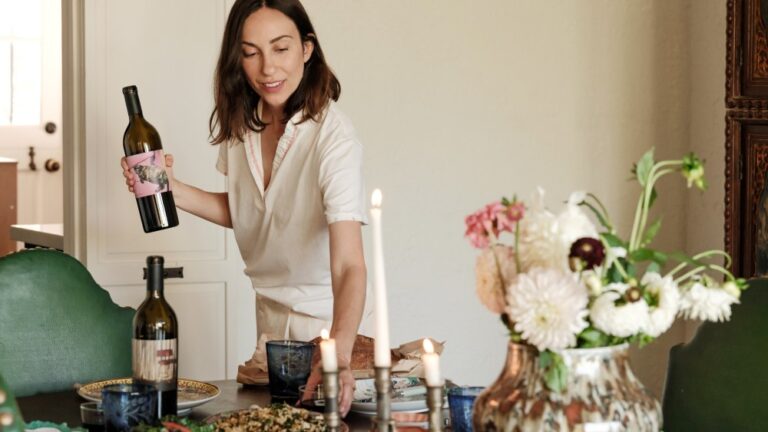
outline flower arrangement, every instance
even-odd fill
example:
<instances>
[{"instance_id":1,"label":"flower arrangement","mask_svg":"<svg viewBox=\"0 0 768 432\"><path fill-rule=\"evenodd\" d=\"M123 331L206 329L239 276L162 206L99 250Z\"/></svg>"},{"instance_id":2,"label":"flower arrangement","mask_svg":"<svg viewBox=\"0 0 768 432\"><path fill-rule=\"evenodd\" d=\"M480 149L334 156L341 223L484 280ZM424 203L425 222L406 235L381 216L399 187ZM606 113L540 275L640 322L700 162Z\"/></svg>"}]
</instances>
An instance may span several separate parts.
<instances>
[{"instance_id":1,"label":"flower arrangement","mask_svg":"<svg viewBox=\"0 0 768 432\"><path fill-rule=\"evenodd\" d=\"M514 198L491 203L466 218L466 236L473 246L482 250L476 261L477 293L481 301L489 310L500 315L513 341L532 345L540 351L540 359L550 389L562 390L568 373L558 351L569 348L588 348L630 343L646 344L669 329L677 317L710 321L724 321L730 318L732 305L739 302L740 292L746 288L745 280L735 278L728 268L731 258L722 250L710 250L691 256L681 253L666 253L649 247L662 226L660 217L649 223L649 212L657 197L655 186L660 178L671 173L683 174L688 186L706 190L702 160L692 153L679 160L654 161L652 148L635 165L632 172L641 189L629 238L624 240L616 231L605 207L594 194L573 192L561 213L556 214L545 208L543 191L539 190L527 204ZM513 245L502 243L500 237L506 233L512 236Z\"/></svg>"}]
</instances>

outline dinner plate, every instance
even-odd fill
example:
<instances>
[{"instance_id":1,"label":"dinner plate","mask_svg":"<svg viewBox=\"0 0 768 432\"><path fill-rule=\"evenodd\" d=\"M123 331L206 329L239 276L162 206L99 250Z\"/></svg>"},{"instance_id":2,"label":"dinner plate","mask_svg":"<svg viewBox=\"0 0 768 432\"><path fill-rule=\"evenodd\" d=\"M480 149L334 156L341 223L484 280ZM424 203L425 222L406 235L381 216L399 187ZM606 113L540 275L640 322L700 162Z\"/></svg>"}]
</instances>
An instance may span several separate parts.
<instances>
[{"instance_id":1,"label":"dinner plate","mask_svg":"<svg viewBox=\"0 0 768 432\"><path fill-rule=\"evenodd\" d=\"M427 401L426 388L418 377L392 377L392 385L393 395L391 399L390 408L392 412L422 412L428 410ZM351 411L364 415L370 416L375 415L377 410L376 403L375 379L365 379L363 380L357 380Z\"/></svg>"},{"instance_id":2,"label":"dinner plate","mask_svg":"<svg viewBox=\"0 0 768 432\"><path fill-rule=\"evenodd\" d=\"M224 412L210 416L203 420L204 423L209 424L213 423L224 417L228 417L234 414L238 414L242 412L246 412L260 408L256 405L252 405L250 409L233 410ZM323 418L323 414L321 413L311 411L304 408L299 408L293 407L295 409L308 412L311 415L315 417ZM350 431L349 427L346 423L342 421L338 432L348 432Z\"/></svg>"},{"instance_id":3,"label":"dinner plate","mask_svg":"<svg viewBox=\"0 0 768 432\"><path fill-rule=\"evenodd\" d=\"M214 399L219 396L220 392L219 388L215 385L199 381L187 379L178 379L178 398L177 403L178 411L178 415L185 415L189 413L193 407L201 405ZM100 402L102 397L101 392L104 387L113 384L128 384L132 383L132 378L120 378L100 381L89 383L80 387L77 391L80 396L91 401Z\"/></svg>"}]
</instances>

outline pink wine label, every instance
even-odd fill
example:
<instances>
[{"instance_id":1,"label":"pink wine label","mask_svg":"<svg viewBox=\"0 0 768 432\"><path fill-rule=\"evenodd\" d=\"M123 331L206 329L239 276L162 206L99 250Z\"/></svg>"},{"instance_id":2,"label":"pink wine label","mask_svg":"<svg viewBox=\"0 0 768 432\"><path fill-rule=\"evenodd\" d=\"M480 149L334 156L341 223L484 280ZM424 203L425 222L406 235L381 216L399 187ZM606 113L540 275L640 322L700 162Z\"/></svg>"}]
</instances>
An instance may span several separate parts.
<instances>
[{"instance_id":1,"label":"pink wine label","mask_svg":"<svg viewBox=\"0 0 768 432\"><path fill-rule=\"evenodd\" d=\"M133 377L142 381L159 382L171 381L176 376L178 360L177 353L177 339L155 340L149 340L133 339L132 344L132 363Z\"/></svg>"},{"instance_id":2,"label":"pink wine label","mask_svg":"<svg viewBox=\"0 0 768 432\"><path fill-rule=\"evenodd\" d=\"M165 168L165 162L164 155L162 150L156 150L127 156L126 159L134 178L134 191L136 198L140 198L159 193L167 192L171 190L169 180Z\"/></svg>"}]
</instances>

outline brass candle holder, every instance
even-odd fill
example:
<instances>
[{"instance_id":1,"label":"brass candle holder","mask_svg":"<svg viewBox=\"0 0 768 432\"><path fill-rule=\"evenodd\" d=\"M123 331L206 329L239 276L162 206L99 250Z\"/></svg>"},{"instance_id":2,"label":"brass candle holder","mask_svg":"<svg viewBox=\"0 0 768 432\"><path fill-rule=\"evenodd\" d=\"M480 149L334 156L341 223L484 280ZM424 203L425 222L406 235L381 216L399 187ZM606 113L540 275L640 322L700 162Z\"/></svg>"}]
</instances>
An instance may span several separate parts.
<instances>
[{"instance_id":1,"label":"brass candle holder","mask_svg":"<svg viewBox=\"0 0 768 432\"><path fill-rule=\"evenodd\" d=\"M427 391L427 399L429 422L429 432L442 432L443 428L442 410L443 400L443 386L428 386Z\"/></svg>"},{"instance_id":2,"label":"brass candle holder","mask_svg":"<svg viewBox=\"0 0 768 432\"><path fill-rule=\"evenodd\" d=\"M374 424L374 429L381 432L387 432L394 431L395 425L391 415L391 385L390 368L375 366L375 385L377 396L377 414L372 420Z\"/></svg>"},{"instance_id":3,"label":"brass candle holder","mask_svg":"<svg viewBox=\"0 0 768 432\"><path fill-rule=\"evenodd\" d=\"M322 378L323 380L323 388L325 403L325 410L324 415L328 432L339 432L341 425L341 417L339 411L339 405L338 401L339 391L339 375L337 371L330 372L323 370Z\"/></svg>"}]
</instances>

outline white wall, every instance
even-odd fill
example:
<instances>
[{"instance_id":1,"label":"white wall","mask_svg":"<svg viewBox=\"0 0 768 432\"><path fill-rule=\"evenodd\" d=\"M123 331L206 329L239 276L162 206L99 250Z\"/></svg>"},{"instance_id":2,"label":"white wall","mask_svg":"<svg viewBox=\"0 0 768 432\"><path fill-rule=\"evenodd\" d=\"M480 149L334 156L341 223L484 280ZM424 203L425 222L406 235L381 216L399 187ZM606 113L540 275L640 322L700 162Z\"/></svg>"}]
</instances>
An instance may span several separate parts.
<instances>
[{"instance_id":1,"label":"white wall","mask_svg":"<svg viewBox=\"0 0 768 432\"><path fill-rule=\"evenodd\" d=\"M433 0L380 2L304 0L327 56L342 81L341 106L353 120L366 146L366 173L369 190L379 186L384 192L384 235L393 343L429 336L448 341L443 359L446 376L461 384L490 384L502 367L506 340L503 326L475 300L473 270L475 252L463 238L463 216L501 195L527 197L537 184L546 187L553 208L575 188L595 192L607 203L616 222L626 232L630 226L637 190L628 180L631 164L651 145L661 157L676 157L694 148L710 161L711 190L702 196L693 192L686 195L681 180L668 178L661 183L659 207L665 218L658 246L671 250L684 249L688 236L690 246L717 245L722 237L722 106L725 5L718 1L596 1L582 2L502 0L479 2ZM633 355L636 372L658 396L662 389L668 347L683 338L685 327L679 324L662 340ZM686 201L693 211L687 218Z\"/></svg>"}]
</instances>

